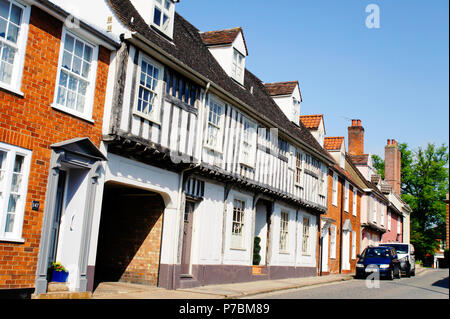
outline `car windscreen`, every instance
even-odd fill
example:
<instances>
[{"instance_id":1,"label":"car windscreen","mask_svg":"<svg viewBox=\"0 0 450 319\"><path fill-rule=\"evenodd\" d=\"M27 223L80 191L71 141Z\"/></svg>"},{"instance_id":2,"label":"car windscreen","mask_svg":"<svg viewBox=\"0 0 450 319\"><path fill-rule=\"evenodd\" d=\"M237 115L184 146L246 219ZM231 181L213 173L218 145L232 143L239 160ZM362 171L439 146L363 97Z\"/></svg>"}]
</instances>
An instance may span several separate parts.
<instances>
[{"instance_id":1,"label":"car windscreen","mask_svg":"<svg viewBox=\"0 0 450 319\"><path fill-rule=\"evenodd\" d=\"M408 245L396 244L386 244L386 246L393 247L396 251L397 253L402 254L408 254Z\"/></svg>"},{"instance_id":2,"label":"car windscreen","mask_svg":"<svg viewBox=\"0 0 450 319\"><path fill-rule=\"evenodd\" d=\"M389 248L367 248L363 256L365 258L386 258L391 256Z\"/></svg>"}]
</instances>

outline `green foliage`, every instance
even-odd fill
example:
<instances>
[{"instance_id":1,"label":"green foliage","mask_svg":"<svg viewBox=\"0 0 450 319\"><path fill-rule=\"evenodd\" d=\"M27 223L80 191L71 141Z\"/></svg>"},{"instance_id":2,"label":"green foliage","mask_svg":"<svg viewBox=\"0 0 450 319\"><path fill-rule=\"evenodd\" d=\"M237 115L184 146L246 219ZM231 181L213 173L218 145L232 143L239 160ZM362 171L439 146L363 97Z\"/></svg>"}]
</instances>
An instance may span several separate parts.
<instances>
[{"instance_id":1,"label":"green foliage","mask_svg":"<svg viewBox=\"0 0 450 319\"><path fill-rule=\"evenodd\" d=\"M254 242L253 259L253 265L257 266L258 265L260 264L261 258L260 254L261 248L260 244L261 240L261 238L259 237L255 237Z\"/></svg>"},{"instance_id":2,"label":"green foliage","mask_svg":"<svg viewBox=\"0 0 450 319\"><path fill-rule=\"evenodd\" d=\"M59 262L52 262L51 269L56 271L59 272L67 272L66 268Z\"/></svg>"},{"instance_id":3,"label":"green foliage","mask_svg":"<svg viewBox=\"0 0 450 319\"><path fill-rule=\"evenodd\" d=\"M380 174L382 179L385 179L385 162L382 158L377 155L372 155L373 165L375 169L376 169L378 174Z\"/></svg>"},{"instance_id":4,"label":"green foliage","mask_svg":"<svg viewBox=\"0 0 450 319\"><path fill-rule=\"evenodd\" d=\"M444 201L449 190L449 175L448 164L449 160L448 147L444 145L438 147L434 144L429 143L425 149L420 148L416 151L411 151L406 143L401 143L399 147L401 154L402 198L412 209L411 218L411 243L415 246L417 259L423 260L427 254L434 254L435 249L438 248L439 244L436 239L445 239L446 207ZM379 156L374 156L374 164L379 174L384 175L384 162Z\"/></svg>"}]
</instances>

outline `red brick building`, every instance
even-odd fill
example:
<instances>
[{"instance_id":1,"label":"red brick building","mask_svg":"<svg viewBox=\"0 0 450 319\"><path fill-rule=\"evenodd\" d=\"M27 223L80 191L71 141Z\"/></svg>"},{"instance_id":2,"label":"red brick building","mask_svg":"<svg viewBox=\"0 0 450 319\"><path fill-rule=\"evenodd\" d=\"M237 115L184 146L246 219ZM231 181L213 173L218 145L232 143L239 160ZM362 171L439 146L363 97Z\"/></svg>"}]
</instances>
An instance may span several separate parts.
<instances>
[{"instance_id":1,"label":"red brick building","mask_svg":"<svg viewBox=\"0 0 450 319\"><path fill-rule=\"evenodd\" d=\"M7 58L0 61L0 290L4 293L29 294L39 276L48 282L47 269L50 262L55 261L58 242L58 230L51 227L57 221L58 193L64 183L69 196L76 197L79 189L70 185L76 182L75 170L90 172L94 162L105 160L98 149L101 143L104 107L111 51L117 46L116 41L82 22L70 27L63 22L71 15L47 1L41 1L34 6L21 1L1 0L0 21L7 26L7 30L0 29L0 49ZM78 216L74 214L72 218L75 223Z\"/></svg>"}]
</instances>

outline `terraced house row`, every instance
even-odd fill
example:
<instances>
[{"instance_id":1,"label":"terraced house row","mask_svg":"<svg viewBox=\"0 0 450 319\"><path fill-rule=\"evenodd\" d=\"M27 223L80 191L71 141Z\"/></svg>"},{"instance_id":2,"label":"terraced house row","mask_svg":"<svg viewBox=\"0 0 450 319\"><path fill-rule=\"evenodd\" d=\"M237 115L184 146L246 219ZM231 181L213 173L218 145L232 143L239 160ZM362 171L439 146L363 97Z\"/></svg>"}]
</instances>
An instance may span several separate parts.
<instances>
[{"instance_id":1,"label":"terraced house row","mask_svg":"<svg viewBox=\"0 0 450 319\"><path fill-rule=\"evenodd\" d=\"M265 83L245 67L250 51L241 28L202 32L175 12L176 0L79 0L0 0L0 291L6 293L24 295L46 293L52 278L49 269L53 262L61 262L68 270L67 286L70 291L90 292L102 281L121 281L151 285L172 289L219 283L321 275L354 271L357 254L367 246L385 242L409 242L409 208L400 199L400 155L395 140L386 146L386 182L376 174L369 154L364 154L364 129L356 119L348 129L348 151L344 137L326 137L324 115L301 115L302 97L299 82Z\"/></svg>"}]
</instances>

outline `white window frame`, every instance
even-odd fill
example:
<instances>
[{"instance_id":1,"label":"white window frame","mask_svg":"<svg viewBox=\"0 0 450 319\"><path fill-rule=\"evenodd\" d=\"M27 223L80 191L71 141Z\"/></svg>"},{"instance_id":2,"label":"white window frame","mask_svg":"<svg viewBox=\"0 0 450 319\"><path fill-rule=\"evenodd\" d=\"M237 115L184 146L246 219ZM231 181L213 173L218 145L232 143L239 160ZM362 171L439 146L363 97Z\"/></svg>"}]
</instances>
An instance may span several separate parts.
<instances>
[{"instance_id":1,"label":"white window frame","mask_svg":"<svg viewBox=\"0 0 450 319\"><path fill-rule=\"evenodd\" d=\"M28 183L30 171L32 152L25 149L0 142L0 150L6 153L5 167L2 169L4 181L0 185L3 199L0 203L0 241L23 242L25 240L21 238L22 234L23 223L28 190ZM7 209L11 192L10 186L11 187L14 163L15 161L16 155L20 155L24 157L24 161L22 171L22 181L19 192L20 198L17 204L14 221L13 231L7 233L5 227L6 227Z\"/></svg>"},{"instance_id":2,"label":"white window frame","mask_svg":"<svg viewBox=\"0 0 450 319\"><path fill-rule=\"evenodd\" d=\"M356 187L353 187L353 199L352 212L353 216L357 216L357 191Z\"/></svg>"},{"instance_id":3,"label":"white window frame","mask_svg":"<svg viewBox=\"0 0 450 319\"><path fill-rule=\"evenodd\" d=\"M336 172L333 172L333 180L332 197L332 205L336 206L337 208L338 202L338 176Z\"/></svg>"},{"instance_id":4,"label":"white window frame","mask_svg":"<svg viewBox=\"0 0 450 319\"><path fill-rule=\"evenodd\" d=\"M311 218L306 216L303 216L302 221L302 230L303 228L302 235L302 255L305 256L310 256L311 254L310 250L311 230L310 228Z\"/></svg>"},{"instance_id":5,"label":"white window frame","mask_svg":"<svg viewBox=\"0 0 450 319\"><path fill-rule=\"evenodd\" d=\"M137 70L136 83L136 88L135 92L133 114L156 124L161 125L161 110L163 103L163 79L164 69L162 65L157 62L141 52L139 55ZM153 90L146 87L144 89L150 92L155 95L153 104L152 105L152 111L148 114L142 112L138 110L139 98L139 90L141 86L142 86L140 82L142 73L142 61L150 65L154 68L158 69L158 76L156 88Z\"/></svg>"},{"instance_id":6,"label":"white window frame","mask_svg":"<svg viewBox=\"0 0 450 319\"><path fill-rule=\"evenodd\" d=\"M356 232L354 231L352 231L351 236L352 234L351 250L352 248L351 256L352 260L355 260L356 258Z\"/></svg>"},{"instance_id":7,"label":"white window frame","mask_svg":"<svg viewBox=\"0 0 450 319\"><path fill-rule=\"evenodd\" d=\"M326 164L321 163L320 176L319 180L320 182L320 190L319 194L324 197L326 197L327 193L327 175L328 177L327 171L327 167L324 165Z\"/></svg>"},{"instance_id":8,"label":"white window frame","mask_svg":"<svg viewBox=\"0 0 450 319\"><path fill-rule=\"evenodd\" d=\"M206 122L207 120L206 127L204 146L218 153L222 153L223 143L224 126L225 116L225 104L216 98L211 96L209 99L207 113ZM221 108L221 111L219 123L216 123L209 121L209 117L211 110L212 103L216 105L216 106ZM211 144L209 136L210 136L209 131L210 126L218 130L217 137L216 145Z\"/></svg>"},{"instance_id":9,"label":"white window frame","mask_svg":"<svg viewBox=\"0 0 450 319\"><path fill-rule=\"evenodd\" d=\"M243 82L244 73L245 69L245 56L240 52L237 49L233 48L233 54L232 69L231 74L232 78L241 83ZM241 58L241 60L238 59Z\"/></svg>"},{"instance_id":10,"label":"white window frame","mask_svg":"<svg viewBox=\"0 0 450 319\"><path fill-rule=\"evenodd\" d=\"M241 146L240 153L240 163L253 168L255 167L256 157L257 133L257 124L245 117L244 117L243 121L242 132ZM248 150L249 153L247 157L245 154L245 150Z\"/></svg>"},{"instance_id":11,"label":"white window frame","mask_svg":"<svg viewBox=\"0 0 450 319\"><path fill-rule=\"evenodd\" d=\"M0 82L0 88L4 89L20 96L24 96L24 94L21 90L24 64L29 28L29 23L31 11L31 6L26 4L22 3L22 1L8 0L11 7L11 3L15 4L23 9L22 15L22 19L18 36L17 43L14 43L8 40L1 40L1 42L6 44L11 47L18 50L15 56L10 84L6 83Z\"/></svg>"},{"instance_id":12,"label":"white window frame","mask_svg":"<svg viewBox=\"0 0 450 319\"><path fill-rule=\"evenodd\" d=\"M279 252L282 253L289 253L289 220L290 216L289 212L285 211L281 211L280 216L280 231Z\"/></svg>"},{"instance_id":13,"label":"white window frame","mask_svg":"<svg viewBox=\"0 0 450 319\"><path fill-rule=\"evenodd\" d=\"M231 227L230 248L233 249L241 250L245 249L245 242L246 220L245 222L246 214L246 209L247 201L241 198L235 197L232 204L231 221ZM235 212L241 214L240 220L234 218L235 216ZM240 233L235 233L235 226L240 226ZM237 207L236 202L239 202L244 207Z\"/></svg>"},{"instance_id":14,"label":"white window frame","mask_svg":"<svg viewBox=\"0 0 450 319\"><path fill-rule=\"evenodd\" d=\"M345 186L344 203L344 211L348 213L349 211L349 194L350 186L348 181L345 181Z\"/></svg>"},{"instance_id":15,"label":"white window frame","mask_svg":"<svg viewBox=\"0 0 450 319\"><path fill-rule=\"evenodd\" d=\"M335 225L331 225L330 228L330 258L332 259L336 259L336 248L337 250L336 244L337 234L337 229Z\"/></svg>"},{"instance_id":16,"label":"white window frame","mask_svg":"<svg viewBox=\"0 0 450 319\"><path fill-rule=\"evenodd\" d=\"M151 25L153 26L171 38L172 38L174 21L175 3L174 4L172 0L154 0L154 5L151 20ZM161 11L161 16L160 25L156 24L154 20L155 20L155 11L157 7ZM163 24L163 20L165 14L168 18L166 25ZM165 3L167 2L171 5L169 9L166 8Z\"/></svg>"},{"instance_id":17,"label":"white window frame","mask_svg":"<svg viewBox=\"0 0 450 319\"><path fill-rule=\"evenodd\" d=\"M300 150L296 149L295 164L296 171L295 172L295 185L299 187L303 187L304 175L304 167L303 154Z\"/></svg>"},{"instance_id":18,"label":"white window frame","mask_svg":"<svg viewBox=\"0 0 450 319\"><path fill-rule=\"evenodd\" d=\"M99 49L98 45L94 44L86 39L71 31L68 31L66 27L63 27L60 45L60 49L55 87L54 97L52 107L59 110L90 122L94 122L92 118L94 104L97 72ZM65 40L67 35L71 36L76 40L78 40L88 45L93 48L91 66L89 78L86 79L68 70L65 72L72 74L78 78L80 78L89 82L88 88L86 92L84 109L83 113L76 110L57 103L62 66L65 47Z\"/></svg>"}]
</instances>

